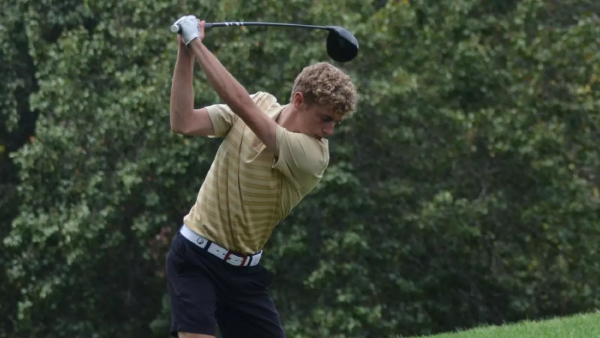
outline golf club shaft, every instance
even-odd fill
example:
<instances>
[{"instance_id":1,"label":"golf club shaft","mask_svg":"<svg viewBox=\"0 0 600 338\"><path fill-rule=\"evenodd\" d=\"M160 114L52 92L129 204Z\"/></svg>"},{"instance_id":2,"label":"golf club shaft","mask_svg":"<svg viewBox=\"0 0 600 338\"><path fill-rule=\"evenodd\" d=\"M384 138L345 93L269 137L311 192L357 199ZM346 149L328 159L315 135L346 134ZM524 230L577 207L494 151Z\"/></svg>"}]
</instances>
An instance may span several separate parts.
<instances>
[{"instance_id":1,"label":"golf club shaft","mask_svg":"<svg viewBox=\"0 0 600 338\"><path fill-rule=\"evenodd\" d=\"M300 28L317 29L327 29L327 26L321 26L301 24L284 23L266 22L216 22L214 23L206 23L205 28L219 27L234 26L270 26L293 27Z\"/></svg>"},{"instance_id":2,"label":"golf club shaft","mask_svg":"<svg viewBox=\"0 0 600 338\"><path fill-rule=\"evenodd\" d=\"M243 26L271 26L290 27L312 29L320 29L327 30L330 28L326 26L309 25L301 24L282 23L268 22L243 22L223 22L205 23L205 29L209 29L215 27ZM173 25L170 30L175 33L179 33L180 29L179 25Z\"/></svg>"}]
</instances>

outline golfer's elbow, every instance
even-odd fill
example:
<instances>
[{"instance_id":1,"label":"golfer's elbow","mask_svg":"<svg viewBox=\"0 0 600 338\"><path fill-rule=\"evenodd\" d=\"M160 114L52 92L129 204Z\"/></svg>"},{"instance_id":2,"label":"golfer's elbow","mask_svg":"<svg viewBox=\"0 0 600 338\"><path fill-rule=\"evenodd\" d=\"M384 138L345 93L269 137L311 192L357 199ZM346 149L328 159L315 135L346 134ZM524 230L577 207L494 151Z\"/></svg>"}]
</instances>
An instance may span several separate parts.
<instances>
[{"instance_id":1,"label":"golfer's elbow","mask_svg":"<svg viewBox=\"0 0 600 338\"><path fill-rule=\"evenodd\" d=\"M184 131L183 130L183 129L176 126L171 126L171 132L177 134L181 134L185 135Z\"/></svg>"},{"instance_id":2,"label":"golfer's elbow","mask_svg":"<svg viewBox=\"0 0 600 338\"><path fill-rule=\"evenodd\" d=\"M184 134L185 136L185 133L183 129L178 126L171 125L171 127L170 129L172 133L179 134Z\"/></svg>"},{"instance_id":3,"label":"golfer's elbow","mask_svg":"<svg viewBox=\"0 0 600 338\"><path fill-rule=\"evenodd\" d=\"M186 134L187 130L186 131L186 126L185 119L182 117L185 116L185 113L179 112L175 109L171 109L170 116L170 128L173 133L180 134Z\"/></svg>"}]
</instances>

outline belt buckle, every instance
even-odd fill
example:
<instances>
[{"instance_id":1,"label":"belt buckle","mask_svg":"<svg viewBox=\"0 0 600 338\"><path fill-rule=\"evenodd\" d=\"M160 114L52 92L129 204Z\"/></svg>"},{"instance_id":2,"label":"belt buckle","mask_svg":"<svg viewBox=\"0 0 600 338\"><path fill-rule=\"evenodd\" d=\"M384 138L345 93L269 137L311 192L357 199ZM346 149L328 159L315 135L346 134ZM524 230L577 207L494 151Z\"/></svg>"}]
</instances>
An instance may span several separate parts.
<instances>
[{"instance_id":1,"label":"belt buckle","mask_svg":"<svg viewBox=\"0 0 600 338\"><path fill-rule=\"evenodd\" d=\"M229 264L236 266L244 266L248 258L248 256L243 255L239 255L234 253L230 251L228 251L225 256L223 260ZM229 258L233 258L230 256L233 255L235 259L239 262L235 262ZM240 261L241 259L241 263Z\"/></svg>"}]
</instances>

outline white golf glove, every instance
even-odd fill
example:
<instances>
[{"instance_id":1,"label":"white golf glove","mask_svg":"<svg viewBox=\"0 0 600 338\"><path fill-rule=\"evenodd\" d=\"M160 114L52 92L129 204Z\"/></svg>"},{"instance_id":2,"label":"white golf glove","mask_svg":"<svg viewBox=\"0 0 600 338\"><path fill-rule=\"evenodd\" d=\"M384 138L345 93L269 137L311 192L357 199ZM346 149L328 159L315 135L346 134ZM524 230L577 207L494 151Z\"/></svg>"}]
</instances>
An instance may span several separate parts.
<instances>
[{"instance_id":1,"label":"white golf glove","mask_svg":"<svg viewBox=\"0 0 600 338\"><path fill-rule=\"evenodd\" d=\"M182 17L176 21L173 25L176 25L180 27L180 34L185 45L188 46L190 42L197 38L202 38L199 29L199 22L197 18L193 15L188 15Z\"/></svg>"}]
</instances>

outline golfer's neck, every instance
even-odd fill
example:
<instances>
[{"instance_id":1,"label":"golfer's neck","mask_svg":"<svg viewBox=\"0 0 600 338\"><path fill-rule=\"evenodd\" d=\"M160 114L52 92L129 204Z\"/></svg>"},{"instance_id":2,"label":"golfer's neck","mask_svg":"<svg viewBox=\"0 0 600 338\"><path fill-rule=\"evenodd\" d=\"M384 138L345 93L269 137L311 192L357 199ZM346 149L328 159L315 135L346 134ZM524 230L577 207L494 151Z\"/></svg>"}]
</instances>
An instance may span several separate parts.
<instances>
[{"instance_id":1,"label":"golfer's neck","mask_svg":"<svg viewBox=\"0 0 600 338\"><path fill-rule=\"evenodd\" d=\"M292 112L293 108L292 106L288 105L283 110L277 120L277 123L288 130L294 132L301 132L299 122L300 122L296 115Z\"/></svg>"}]
</instances>

